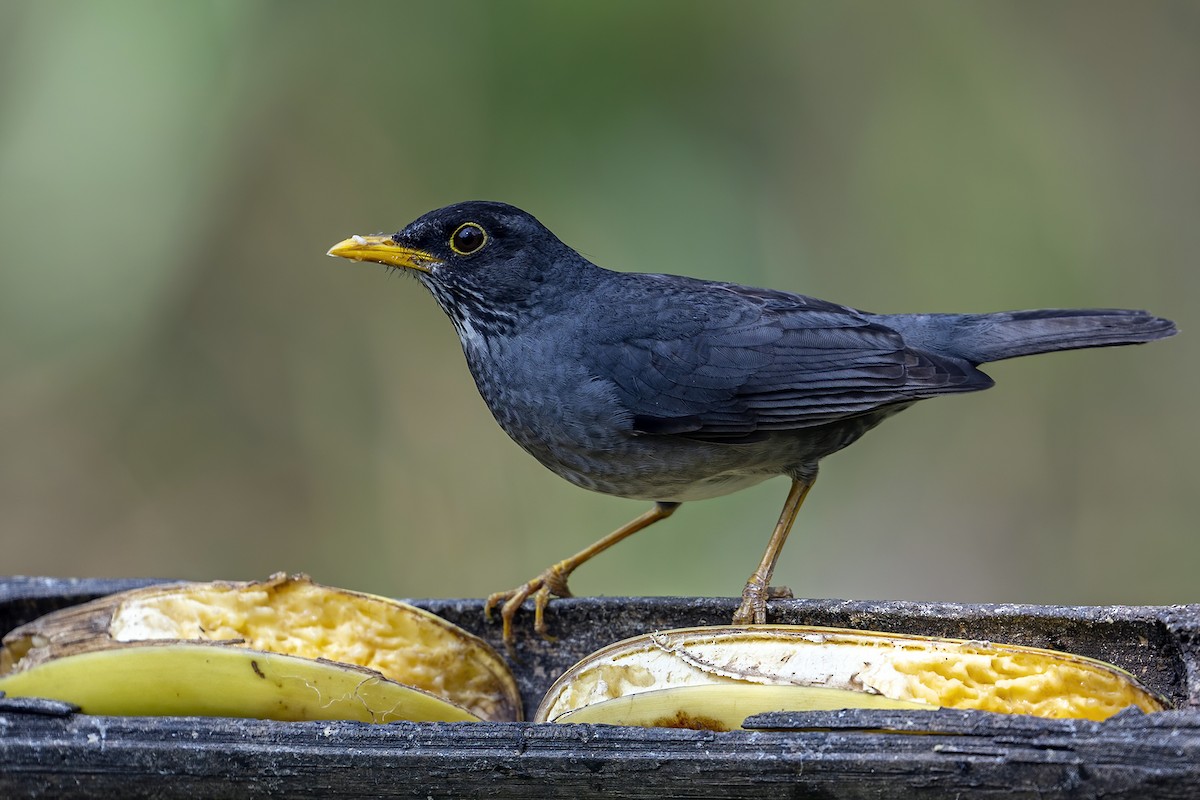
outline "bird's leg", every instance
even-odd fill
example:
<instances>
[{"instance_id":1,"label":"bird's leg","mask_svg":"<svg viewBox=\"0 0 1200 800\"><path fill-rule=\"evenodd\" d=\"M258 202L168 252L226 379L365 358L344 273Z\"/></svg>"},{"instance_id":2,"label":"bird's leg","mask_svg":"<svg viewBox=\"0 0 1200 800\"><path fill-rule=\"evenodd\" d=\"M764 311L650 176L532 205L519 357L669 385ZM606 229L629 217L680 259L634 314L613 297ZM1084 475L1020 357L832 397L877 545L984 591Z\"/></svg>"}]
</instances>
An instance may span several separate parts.
<instances>
[{"instance_id":1,"label":"bird's leg","mask_svg":"<svg viewBox=\"0 0 1200 800\"><path fill-rule=\"evenodd\" d=\"M534 630L544 638L550 639L544 619L544 611L552 596L565 597L571 596L567 583L570 574L583 563L631 535L672 514L680 504L672 502L657 502L653 508L578 553L551 566L530 581L512 590L494 593L485 600L484 613L490 618L493 607L502 602L500 613L503 625L503 638L507 646L512 646L512 620L526 599L534 595L535 613Z\"/></svg>"},{"instance_id":2,"label":"bird's leg","mask_svg":"<svg viewBox=\"0 0 1200 800\"><path fill-rule=\"evenodd\" d=\"M785 541L806 496L815 480L815 476L806 480L794 478L788 495L761 562L746 584L742 594L742 603L734 614L732 622L736 625L762 624L766 622L766 600L771 594L769 583Z\"/></svg>"}]
</instances>

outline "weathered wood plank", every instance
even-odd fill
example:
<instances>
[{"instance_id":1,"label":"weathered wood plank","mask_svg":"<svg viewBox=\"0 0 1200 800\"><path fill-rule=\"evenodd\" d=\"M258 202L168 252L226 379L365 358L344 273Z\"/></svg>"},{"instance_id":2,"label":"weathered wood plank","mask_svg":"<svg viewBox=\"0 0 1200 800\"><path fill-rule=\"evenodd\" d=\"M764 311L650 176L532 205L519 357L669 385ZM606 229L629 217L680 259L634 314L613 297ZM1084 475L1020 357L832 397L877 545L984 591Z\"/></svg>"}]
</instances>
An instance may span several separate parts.
<instances>
[{"instance_id":1,"label":"weathered wood plank","mask_svg":"<svg viewBox=\"0 0 1200 800\"><path fill-rule=\"evenodd\" d=\"M739 797L753 790L756 797L882 798L887 797L1024 797L1195 798L1200 784L1200 720L1193 712L1173 712L1114 723L997 724L979 712L958 712L971 731L915 735L832 728L719 733L581 725L445 724L280 723L227 719L62 717L0 715L0 797L87 795L94 798L264 796L281 793L293 797L532 797ZM855 725L885 728L887 712L861 712Z\"/></svg>"},{"instance_id":2,"label":"weathered wood plank","mask_svg":"<svg viewBox=\"0 0 1200 800\"><path fill-rule=\"evenodd\" d=\"M257 720L89 717L54 705L0 702L0 797L431 797L812 797L831 798L1018 797L1194 798L1200 795L1200 606L1090 608L795 600L773 603L773 621L852 627L1010 642L1063 649L1111 661L1129 670L1180 710L1150 715L1124 714L1102 724L969 712L850 711L760 715L749 722L757 729L725 733L583 725L286 723ZM649 630L725 622L737 601L731 599L587 598L552 603L549 622L561 639L552 645L522 631L513 667L530 708L563 669L604 644ZM53 579L0 579L0 632L65 604L144 582L60 581ZM498 644L498 625L485 623L478 600L430 600L420 604Z\"/></svg>"}]
</instances>

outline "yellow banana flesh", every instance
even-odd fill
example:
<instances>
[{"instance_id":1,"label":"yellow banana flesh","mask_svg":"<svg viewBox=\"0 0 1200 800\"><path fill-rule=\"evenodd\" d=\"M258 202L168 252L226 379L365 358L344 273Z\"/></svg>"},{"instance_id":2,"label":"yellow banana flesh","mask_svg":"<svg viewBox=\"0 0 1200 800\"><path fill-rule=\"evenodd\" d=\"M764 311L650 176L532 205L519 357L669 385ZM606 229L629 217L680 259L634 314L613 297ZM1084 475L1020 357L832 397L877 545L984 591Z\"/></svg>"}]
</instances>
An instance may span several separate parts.
<instances>
[{"instance_id":1,"label":"yellow banana flesh","mask_svg":"<svg viewBox=\"0 0 1200 800\"><path fill-rule=\"evenodd\" d=\"M303 707L315 719L427 718L435 712L427 697L451 708L437 712L439 719L520 720L520 692L504 660L485 642L429 612L386 598L322 586L303 576L276 575L264 582L224 582L163 585L117 594L44 616L7 634L0 650L0 690L14 696L38 696L74 702L90 713L227 714L257 716L273 709L284 715ZM193 706L175 699L179 674L202 684L200 690L184 693ZM102 693L85 685L105 686L110 697L121 699L100 705ZM266 680L258 675L268 664L284 670ZM139 675L128 692L120 688L125 675ZM212 697L224 693L242 698L233 704ZM395 716L395 709L411 709L416 716ZM237 714L229 708L255 708L254 714ZM63 687L70 685L77 694L68 697Z\"/></svg>"},{"instance_id":2,"label":"yellow banana flesh","mask_svg":"<svg viewBox=\"0 0 1200 800\"><path fill-rule=\"evenodd\" d=\"M616 724L656 724L692 727L736 728L752 712L838 708L886 707L974 709L1051 717L1102 720L1131 705L1148 712L1164 709L1162 701L1140 686L1130 674L1104 662L1060 652L1020 646L815 627L769 626L695 628L653 633L607 646L572 667L548 691L533 721L608 722Z\"/></svg>"},{"instance_id":3,"label":"yellow banana flesh","mask_svg":"<svg viewBox=\"0 0 1200 800\"><path fill-rule=\"evenodd\" d=\"M353 720L378 723L397 721L476 721L480 718L459 706L423 691L387 679L376 672L342 664L242 648L197 644L162 644L93 651L51 660L37 667L0 679L0 689L12 696L49 697L78 705L85 714L141 716L202 716L245 717L280 720Z\"/></svg>"}]
</instances>

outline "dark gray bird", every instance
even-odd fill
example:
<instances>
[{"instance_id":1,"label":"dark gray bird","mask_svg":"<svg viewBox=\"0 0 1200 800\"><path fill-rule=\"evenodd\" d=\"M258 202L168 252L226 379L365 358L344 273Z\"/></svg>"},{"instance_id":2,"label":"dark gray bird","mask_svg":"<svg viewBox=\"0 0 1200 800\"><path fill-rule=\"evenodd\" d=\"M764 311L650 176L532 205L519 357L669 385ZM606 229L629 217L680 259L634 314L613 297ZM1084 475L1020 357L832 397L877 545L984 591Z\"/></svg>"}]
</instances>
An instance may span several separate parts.
<instances>
[{"instance_id":1,"label":"dark gray bird","mask_svg":"<svg viewBox=\"0 0 1200 800\"><path fill-rule=\"evenodd\" d=\"M527 213L499 202L465 202L430 212L392 236L355 236L334 246L328 254L412 271L432 294L455 327L479 391L500 425L516 442L556 474L585 489L655 502L654 508L579 553L556 564L518 588L488 597L487 609L500 602L505 641L511 641L512 619L527 597L535 596L535 629L545 636L544 609L552 596L568 596L567 578L580 564L624 538L673 513L680 503L724 495L782 474L793 482L761 562L745 585L735 624L764 623L769 582L781 548L824 457L849 445L886 418L927 397L988 389L994 382L977 368L981 363L1058 350L1143 343L1174 335L1175 324L1142 311L1109 309L1020 311L983 314L873 314L798 294L670 275L613 272L591 264Z\"/></svg>"}]
</instances>

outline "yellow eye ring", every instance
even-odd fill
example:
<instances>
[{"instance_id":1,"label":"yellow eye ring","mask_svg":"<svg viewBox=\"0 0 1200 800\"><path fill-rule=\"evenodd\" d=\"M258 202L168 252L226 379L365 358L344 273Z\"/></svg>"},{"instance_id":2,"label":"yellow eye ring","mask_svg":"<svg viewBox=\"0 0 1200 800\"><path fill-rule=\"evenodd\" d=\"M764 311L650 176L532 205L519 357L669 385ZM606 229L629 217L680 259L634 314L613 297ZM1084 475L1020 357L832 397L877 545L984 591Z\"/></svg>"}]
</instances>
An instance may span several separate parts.
<instances>
[{"instance_id":1,"label":"yellow eye ring","mask_svg":"<svg viewBox=\"0 0 1200 800\"><path fill-rule=\"evenodd\" d=\"M454 231L449 240L450 249L455 253L461 255L470 255L478 251L486 244L488 237L485 231L478 223L468 222L461 225Z\"/></svg>"}]
</instances>

